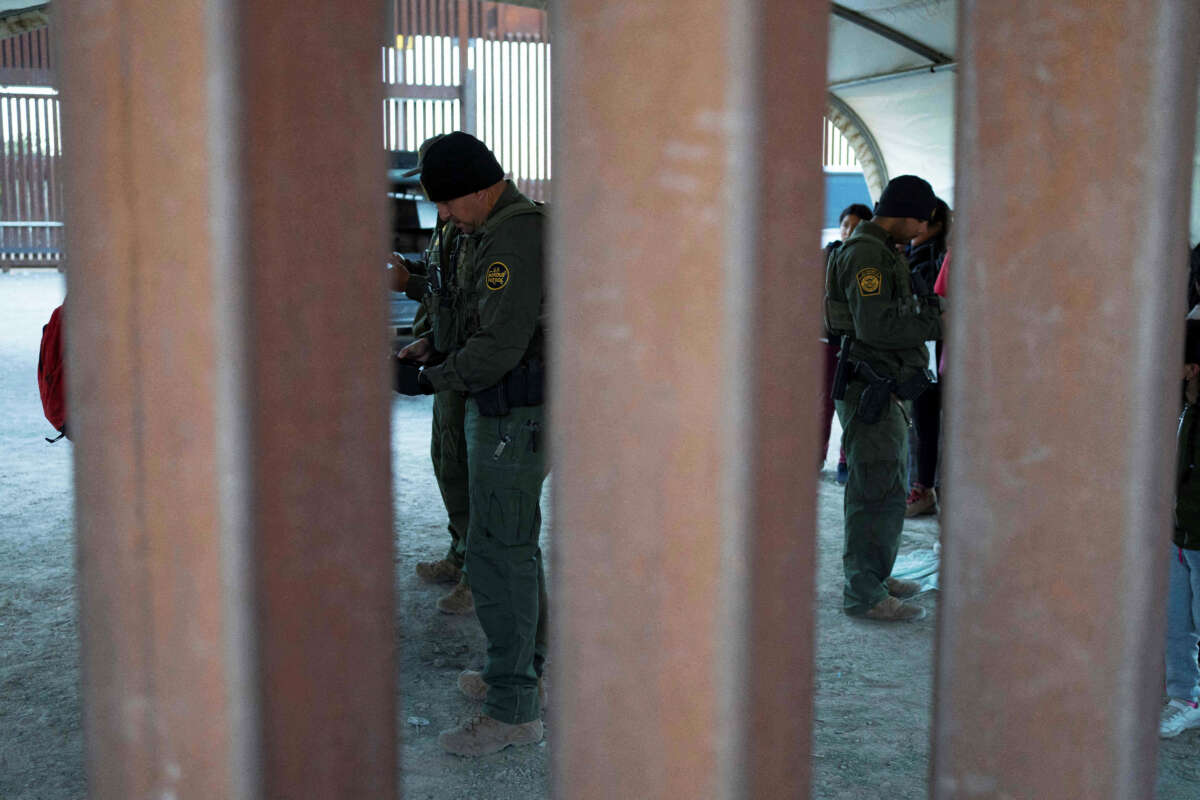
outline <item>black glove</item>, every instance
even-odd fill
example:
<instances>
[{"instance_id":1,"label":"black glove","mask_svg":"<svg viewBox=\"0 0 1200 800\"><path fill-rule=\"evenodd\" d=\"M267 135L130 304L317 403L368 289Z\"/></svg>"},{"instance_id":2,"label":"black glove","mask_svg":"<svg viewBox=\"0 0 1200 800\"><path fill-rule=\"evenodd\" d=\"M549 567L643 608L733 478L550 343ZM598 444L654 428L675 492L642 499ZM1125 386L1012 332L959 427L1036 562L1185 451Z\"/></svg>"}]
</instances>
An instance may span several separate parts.
<instances>
[{"instance_id":1,"label":"black glove","mask_svg":"<svg viewBox=\"0 0 1200 800\"><path fill-rule=\"evenodd\" d=\"M413 396L433 393L433 387L421 371L421 365L406 361L395 359L395 370L394 387L396 392L405 395Z\"/></svg>"}]
</instances>

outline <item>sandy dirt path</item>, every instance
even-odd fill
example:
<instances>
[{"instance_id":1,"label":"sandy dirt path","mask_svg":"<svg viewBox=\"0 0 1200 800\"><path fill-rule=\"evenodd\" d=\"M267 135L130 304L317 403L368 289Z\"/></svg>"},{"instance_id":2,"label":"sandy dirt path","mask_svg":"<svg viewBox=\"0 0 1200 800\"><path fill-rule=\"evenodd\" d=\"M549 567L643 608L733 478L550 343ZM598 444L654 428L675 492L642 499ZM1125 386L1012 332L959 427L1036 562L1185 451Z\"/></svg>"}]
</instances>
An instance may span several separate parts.
<instances>
[{"instance_id":1,"label":"sandy dirt path","mask_svg":"<svg viewBox=\"0 0 1200 800\"><path fill-rule=\"evenodd\" d=\"M64 292L61 276L50 273L0 275L0 800L73 800L86 796L80 723L79 662L74 588L70 443L47 445L41 436L52 433L42 417L34 373L41 327ZM460 669L482 665L485 641L475 619L438 614L432 605L445 588L424 584L413 575L414 563L441 555L448 540L428 457L429 398L396 398L393 404L393 466L395 479L397 636L399 644L398 725L402 731L400 781L406 797L424 799L530 800L549 796L548 762L556 731L548 730L546 744L506 751L484 759L464 760L440 752L435 734L471 715L478 707L458 694L454 680ZM938 594L930 591L917 600L933 613L919 624L890 626L849 619L840 612L841 490L827 469L818 484L819 524L813 798L820 800L858 800L872 795L907 800L926 797L933 648ZM1194 800L1200 796L1200 731L1190 731L1160 747L1159 800ZM903 552L927 552L939 535L935 518L906 523ZM542 544L550 554L552 542L548 503ZM761 743L757 747L788 747L788 743ZM837 430L830 451L836 454Z\"/></svg>"}]
</instances>

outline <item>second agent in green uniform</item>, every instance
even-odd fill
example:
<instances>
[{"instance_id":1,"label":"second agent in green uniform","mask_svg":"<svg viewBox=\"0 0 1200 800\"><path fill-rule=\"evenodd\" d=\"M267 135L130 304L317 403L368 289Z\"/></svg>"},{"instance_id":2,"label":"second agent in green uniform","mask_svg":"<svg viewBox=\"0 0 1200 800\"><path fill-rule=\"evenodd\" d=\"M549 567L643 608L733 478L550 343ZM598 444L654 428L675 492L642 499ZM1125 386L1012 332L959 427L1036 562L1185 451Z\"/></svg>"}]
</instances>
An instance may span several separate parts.
<instances>
[{"instance_id":1,"label":"second agent in green uniform","mask_svg":"<svg viewBox=\"0 0 1200 800\"><path fill-rule=\"evenodd\" d=\"M873 220L861 222L850 237L829 257L826 286L826 320L832 331L843 336L844 392L834 397L849 468L845 492L844 609L847 613L885 621L910 621L924 617L924 609L900 599L918 592L918 584L891 578L905 515L910 404L927 383L928 351L924 342L942 338L941 307L913 297L908 264L894 246L916 236L930 217L937 199L928 183L914 176L899 176L888 183L877 204Z\"/></svg>"},{"instance_id":2,"label":"second agent in green uniform","mask_svg":"<svg viewBox=\"0 0 1200 800\"><path fill-rule=\"evenodd\" d=\"M458 391L446 390L435 393L432 414L431 455L434 472L448 517L448 529L451 541L445 556L437 560L416 563L416 574L427 582L456 584L451 592L437 601L437 608L447 614L469 614L474 612L473 598L463 568L469 524L469 488L465 428L465 399ZM447 222L435 228L422 264L413 264L397 254L393 256L392 285L393 291L402 291L421 304L414 319L413 334L417 340L431 336L439 309L439 295L428 288L429 274L448 275L459 232L456 226ZM443 136L438 135L421 144L421 159L429 146ZM459 285L466 285L467 276L455 275ZM420 166L404 174L419 174Z\"/></svg>"},{"instance_id":3,"label":"second agent in green uniform","mask_svg":"<svg viewBox=\"0 0 1200 800\"><path fill-rule=\"evenodd\" d=\"M539 682L544 662L547 603L540 545L540 495L546 472L543 408L544 334L543 208L524 197L504 175L493 154L477 138L455 132L430 145L422 162L422 183L429 199L437 203L440 219L459 228L449 273L433 279L439 302L431 335L415 342L400 354L427 365L397 371L397 389L405 393L453 391L465 398L465 430L470 506L465 563L477 615L488 641L485 670L460 674L459 687L466 695L484 699L484 713L438 737L443 748L458 755L475 756L542 740Z\"/></svg>"}]
</instances>

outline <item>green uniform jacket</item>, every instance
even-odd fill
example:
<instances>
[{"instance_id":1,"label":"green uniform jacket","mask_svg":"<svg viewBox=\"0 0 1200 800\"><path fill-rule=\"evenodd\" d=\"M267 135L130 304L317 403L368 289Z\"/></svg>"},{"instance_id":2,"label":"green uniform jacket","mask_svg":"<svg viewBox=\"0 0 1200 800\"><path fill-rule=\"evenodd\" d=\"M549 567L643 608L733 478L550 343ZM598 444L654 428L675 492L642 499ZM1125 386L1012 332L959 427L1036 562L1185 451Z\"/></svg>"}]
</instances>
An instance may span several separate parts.
<instances>
[{"instance_id":1,"label":"green uniform jacket","mask_svg":"<svg viewBox=\"0 0 1200 800\"><path fill-rule=\"evenodd\" d=\"M895 250L886 230L871 222L863 222L831 257L827 274L827 314L834 333L851 335L849 356L853 359L866 362L878 372L899 382L927 368L929 355L924 342L942 338L941 309L913 297L908 264Z\"/></svg>"},{"instance_id":2,"label":"green uniform jacket","mask_svg":"<svg viewBox=\"0 0 1200 800\"><path fill-rule=\"evenodd\" d=\"M444 362L423 371L436 391L451 390L473 393L492 387L524 359L543 356L544 281L543 210L519 192L510 181L486 220L474 234L459 235L456 249L456 287L449 298L439 298L437 331L433 346L447 354ZM443 328L441 323L452 319L453 324ZM440 318L449 311L450 318Z\"/></svg>"},{"instance_id":3,"label":"green uniform jacket","mask_svg":"<svg viewBox=\"0 0 1200 800\"><path fill-rule=\"evenodd\" d=\"M413 336L418 339L432 334L433 325L432 317L436 314L438 299L434 294L428 291L428 276L436 270L440 270L440 275L446 275L449 259L459 230L451 222L435 228L424 256L425 275L412 275L406 288L406 294L412 299L420 302L413 321Z\"/></svg>"},{"instance_id":4,"label":"green uniform jacket","mask_svg":"<svg viewBox=\"0 0 1200 800\"><path fill-rule=\"evenodd\" d=\"M1197 472L1197 413L1198 405L1185 404L1180 420L1178 435L1177 478L1177 492L1175 510L1175 528L1173 541L1176 546L1191 550L1200 550L1200 476Z\"/></svg>"}]
</instances>

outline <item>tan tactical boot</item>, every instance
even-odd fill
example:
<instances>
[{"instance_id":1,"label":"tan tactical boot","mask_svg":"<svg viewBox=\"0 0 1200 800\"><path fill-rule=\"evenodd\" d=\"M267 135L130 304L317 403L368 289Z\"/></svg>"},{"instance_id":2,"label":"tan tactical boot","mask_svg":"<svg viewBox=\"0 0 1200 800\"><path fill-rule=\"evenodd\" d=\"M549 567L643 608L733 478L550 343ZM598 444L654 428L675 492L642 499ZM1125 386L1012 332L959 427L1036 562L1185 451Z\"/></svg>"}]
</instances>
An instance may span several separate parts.
<instances>
[{"instance_id":1,"label":"tan tactical boot","mask_svg":"<svg viewBox=\"0 0 1200 800\"><path fill-rule=\"evenodd\" d=\"M425 562L417 562L415 569L417 576L423 580L433 583L456 583L460 581L462 573L462 569L448 559L442 559L437 561Z\"/></svg>"},{"instance_id":2,"label":"tan tactical boot","mask_svg":"<svg viewBox=\"0 0 1200 800\"><path fill-rule=\"evenodd\" d=\"M539 719L524 723L514 724L504 723L482 714L474 717L458 727L442 732L438 739L440 746L449 753L461 756L475 757L495 753L511 745L535 744L543 739L543 722Z\"/></svg>"},{"instance_id":3,"label":"tan tactical boot","mask_svg":"<svg viewBox=\"0 0 1200 800\"><path fill-rule=\"evenodd\" d=\"M458 687L463 694L470 699L478 701L483 701L486 697L488 686L484 680L481 671L473 670L465 670L459 673L457 681Z\"/></svg>"},{"instance_id":4,"label":"tan tactical boot","mask_svg":"<svg viewBox=\"0 0 1200 800\"><path fill-rule=\"evenodd\" d=\"M473 700L480 701L485 700L488 688L481 671L473 670L465 670L459 674L457 681L458 688L467 697ZM539 704L542 711L546 711L548 700L545 677L539 678L538 685Z\"/></svg>"},{"instance_id":5,"label":"tan tactical boot","mask_svg":"<svg viewBox=\"0 0 1200 800\"><path fill-rule=\"evenodd\" d=\"M474 612L474 604L472 592L467 584L459 582L450 593L437 601L437 609L443 613L454 615L466 615Z\"/></svg>"},{"instance_id":6,"label":"tan tactical boot","mask_svg":"<svg viewBox=\"0 0 1200 800\"><path fill-rule=\"evenodd\" d=\"M906 500L905 518L910 518L938 513L938 499L936 490L918 485L913 488Z\"/></svg>"},{"instance_id":7,"label":"tan tactical boot","mask_svg":"<svg viewBox=\"0 0 1200 800\"><path fill-rule=\"evenodd\" d=\"M890 595L897 598L905 598L913 596L921 592L921 583L914 581L887 577L884 583Z\"/></svg>"},{"instance_id":8,"label":"tan tactical boot","mask_svg":"<svg viewBox=\"0 0 1200 800\"><path fill-rule=\"evenodd\" d=\"M891 622L893 621L914 622L925 617L926 611L921 607L906 603L890 595L865 612L864 616L868 619Z\"/></svg>"}]
</instances>

